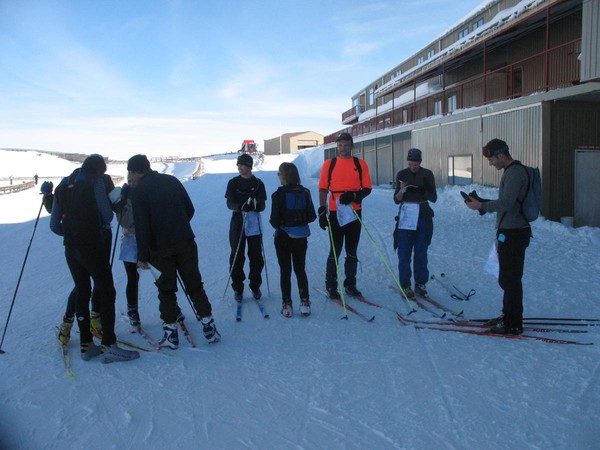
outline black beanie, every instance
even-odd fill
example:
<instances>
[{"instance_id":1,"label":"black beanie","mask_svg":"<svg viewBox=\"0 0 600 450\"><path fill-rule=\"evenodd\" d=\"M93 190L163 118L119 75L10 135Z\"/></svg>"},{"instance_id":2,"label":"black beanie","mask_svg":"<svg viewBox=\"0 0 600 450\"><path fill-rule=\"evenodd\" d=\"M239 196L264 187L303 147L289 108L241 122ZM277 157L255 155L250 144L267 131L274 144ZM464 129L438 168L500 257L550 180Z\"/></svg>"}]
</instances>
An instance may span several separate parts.
<instances>
[{"instance_id":1,"label":"black beanie","mask_svg":"<svg viewBox=\"0 0 600 450\"><path fill-rule=\"evenodd\" d=\"M145 155L140 154L133 156L128 160L127 169L129 171L139 173L146 173L151 170L150 163Z\"/></svg>"},{"instance_id":2,"label":"black beanie","mask_svg":"<svg viewBox=\"0 0 600 450\"><path fill-rule=\"evenodd\" d=\"M238 164L244 165L252 169L254 164L254 162L253 158L249 155L245 153L240 155L237 159L237 164L240 165Z\"/></svg>"}]
</instances>

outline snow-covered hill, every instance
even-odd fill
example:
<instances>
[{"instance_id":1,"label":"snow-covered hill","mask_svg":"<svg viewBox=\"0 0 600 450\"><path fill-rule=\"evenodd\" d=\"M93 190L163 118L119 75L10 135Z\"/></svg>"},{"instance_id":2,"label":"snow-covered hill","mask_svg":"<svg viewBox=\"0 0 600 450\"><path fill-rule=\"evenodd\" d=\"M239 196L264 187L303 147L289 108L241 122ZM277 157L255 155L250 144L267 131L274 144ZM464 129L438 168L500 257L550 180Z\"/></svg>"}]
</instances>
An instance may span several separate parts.
<instances>
[{"instance_id":1,"label":"snow-covered hill","mask_svg":"<svg viewBox=\"0 0 600 450\"><path fill-rule=\"evenodd\" d=\"M349 300L349 304L376 319L370 324L353 315L342 321L343 310L312 289L313 316L286 319L278 314L280 304L278 268L270 231L264 237L267 268L263 290L271 319L262 319L256 306L246 299L243 322L235 322L231 289L227 289L229 245L227 237L230 214L223 199L228 179L237 174L234 154L205 160L205 176L184 183L197 209L192 224L198 238L200 267L223 341L213 346L202 343L201 328L189 315L188 325L200 344L196 350L183 343L173 356L146 352L135 362L103 365L98 361L80 361L76 335L70 345L75 379L66 376L53 329L60 322L72 283L64 258L61 239L49 232L49 217L43 209L32 239L41 198L37 190L0 196L0 330L4 330L26 250L32 242L0 356L0 449L243 449L510 449L593 449L600 440L600 327L571 327L590 332L580 334L552 333L552 337L591 342L591 346L560 345L414 329L400 324L393 312ZM540 218L533 225L534 238L527 252L524 282L526 316L600 317L600 229L572 229ZM445 273L462 290L476 289L476 295L467 302L454 301L434 280L428 285L433 298L455 309L463 309L466 318L493 317L501 311L501 291L494 278L482 271L494 236L494 216L481 216L463 206L458 186L439 189L430 257L431 274ZM404 313L407 308L390 286L394 283L368 234L395 272L397 261L390 243L396 210L389 187L378 187L364 202L364 220L369 233L362 232L358 286L369 299ZM323 287L329 235L313 223L307 260L309 281L313 287ZM140 310L143 325L156 339L162 334L155 288L150 272L141 273ZM316 177L323 159L321 149L302 151L296 159L303 181L317 201ZM270 156L254 173L265 182L269 195L278 187L277 166L292 156ZM119 311L125 311L125 272L118 261L113 269ZM30 173L12 160L0 151L0 166L14 173ZM130 334L127 323L117 321L117 336L144 345L141 337ZM160 169L185 179L196 169L166 166ZM495 197L497 189L469 185L484 197ZM108 168L112 175L125 175L125 166ZM184 312L190 312L185 297L179 301ZM424 311L410 317L432 320ZM62 166L59 173L68 174L73 168Z\"/></svg>"}]
</instances>

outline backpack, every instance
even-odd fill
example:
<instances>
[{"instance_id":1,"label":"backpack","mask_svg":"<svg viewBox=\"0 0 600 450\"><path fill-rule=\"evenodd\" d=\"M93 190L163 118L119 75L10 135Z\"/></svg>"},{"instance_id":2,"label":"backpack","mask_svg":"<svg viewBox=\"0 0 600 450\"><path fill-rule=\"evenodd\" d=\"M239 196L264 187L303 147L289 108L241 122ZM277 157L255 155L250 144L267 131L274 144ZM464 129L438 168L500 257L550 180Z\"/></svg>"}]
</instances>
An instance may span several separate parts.
<instances>
[{"instance_id":1,"label":"backpack","mask_svg":"<svg viewBox=\"0 0 600 450\"><path fill-rule=\"evenodd\" d=\"M528 183L524 198L521 200L517 200L520 206L520 214L529 222L534 222L539 216L542 203L542 182L539 168L526 166L519 163L519 164L526 172L528 179Z\"/></svg>"},{"instance_id":2,"label":"backpack","mask_svg":"<svg viewBox=\"0 0 600 450\"><path fill-rule=\"evenodd\" d=\"M292 191L285 191L285 199L284 204L285 206L282 217L282 228L289 236L293 238L308 237L310 234L310 230L308 226L309 221L308 212L309 202L306 191L302 189L295 189Z\"/></svg>"},{"instance_id":3,"label":"backpack","mask_svg":"<svg viewBox=\"0 0 600 450\"><path fill-rule=\"evenodd\" d=\"M94 245L101 241L102 234L102 230L99 212L94 193L93 180L81 175L76 171L69 177L64 179L57 188L55 194L59 204L60 208L64 234L64 241L66 245Z\"/></svg>"},{"instance_id":4,"label":"backpack","mask_svg":"<svg viewBox=\"0 0 600 450\"><path fill-rule=\"evenodd\" d=\"M353 155L352 159L353 158L359 176L360 186L362 189L362 167L361 167L359 159ZM333 157L330 164L328 174L328 190L330 186L332 173L337 161L337 157Z\"/></svg>"}]
</instances>

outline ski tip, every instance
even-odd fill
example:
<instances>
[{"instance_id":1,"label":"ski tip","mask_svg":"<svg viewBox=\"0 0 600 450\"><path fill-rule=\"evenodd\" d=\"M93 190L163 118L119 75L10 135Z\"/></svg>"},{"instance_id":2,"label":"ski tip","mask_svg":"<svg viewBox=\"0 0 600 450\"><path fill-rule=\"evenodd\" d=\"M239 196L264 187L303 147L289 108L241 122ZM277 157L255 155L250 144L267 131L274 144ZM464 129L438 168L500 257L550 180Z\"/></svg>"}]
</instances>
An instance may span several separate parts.
<instances>
[{"instance_id":1,"label":"ski tip","mask_svg":"<svg viewBox=\"0 0 600 450\"><path fill-rule=\"evenodd\" d=\"M5 354L5 351L0 349L0 354Z\"/></svg>"},{"instance_id":2,"label":"ski tip","mask_svg":"<svg viewBox=\"0 0 600 450\"><path fill-rule=\"evenodd\" d=\"M370 322L374 321L375 317L376 316L372 316L368 321Z\"/></svg>"}]
</instances>

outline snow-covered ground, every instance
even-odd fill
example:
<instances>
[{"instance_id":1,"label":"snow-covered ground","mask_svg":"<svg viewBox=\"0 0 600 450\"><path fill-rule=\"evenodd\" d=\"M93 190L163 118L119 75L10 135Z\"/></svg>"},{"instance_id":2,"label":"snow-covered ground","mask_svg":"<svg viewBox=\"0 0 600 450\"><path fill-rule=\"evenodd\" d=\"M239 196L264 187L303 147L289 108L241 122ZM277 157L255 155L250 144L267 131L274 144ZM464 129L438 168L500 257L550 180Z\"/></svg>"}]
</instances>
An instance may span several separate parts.
<instances>
[{"instance_id":1,"label":"snow-covered ground","mask_svg":"<svg viewBox=\"0 0 600 450\"><path fill-rule=\"evenodd\" d=\"M236 174L235 154L205 160L205 176L184 183L197 209L191 226L196 230L201 270L223 342L207 346L183 296L179 301L199 345L194 350L184 341L175 354L144 353L134 362L103 365L98 361L83 362L78 356L77 335L70 344L75 379L67 378L53 331L59 323L72 282L64 259L61 239L49 232L49 217L43 209L32 239L41 198L37 189L0 197L0 330L4 330L26 250L31 246L0 355L0 449L238 449L245 448L268 449L598 449L600 438L600 327L576 327L589 332L582 334L552 333L552 337L595 343L590 346L562 345L414 329L400 324L392 312L349 300L349 304L376 318L370 324L351 314L342 321L343 310L312 289L313 316L285 319L280 315L279 274L270 231L265 237L267 268L263 290L271 319L264 320L250 298L245 301L243 322L235 322L231 289L227 289L229 248L227 236L230 212L225 205L224 194L227 180ZM600 317L600 229L568 227L539 218L533 225L534 238L527 252L524 281L526 316ZM501 291L493 277L482 271L494 236L494 215L480 216L463 205L458 187L439 188L430 258L431 274L445 273L461 290L476 289L476 295L467 302L454 301L435 280L428 284L433 298L455 309L464 309L466 318L492 317L500 313ZM358 286L368 298L404 313L407 306L390 287L393 281L367 233L362 232ZM389 187L378 187L364 202L364 223L383 256L396 272L396 259L390 242L396 210ZM0 151L0 177L71 173L74 164L44 156L44 163L34 153L15 162L12 152ZM309 282L322 289L329 236L313 223L307 260ZM140 310L143 325L157 339L162 333L152 275L141 273ZM316 176L322 162L322 150L303 151L295 160L303 180L317 202ZM254 173L265 182L269 195L278 187L277 166L292 156L269 156ZM117 294L117 312L125 311L125 273L118 260L113 270ZM126 322L117 320L117 336L144 345L146 341L130 333ZM155 166L186 180L196 167ZM477 189L482 197L495 197L497 189L469 185L463 189ZM108 167L112 175L125 175L124 165ZM422 311L411 316L426 320L433 318Z\"/></svg>"}]
</instances>

